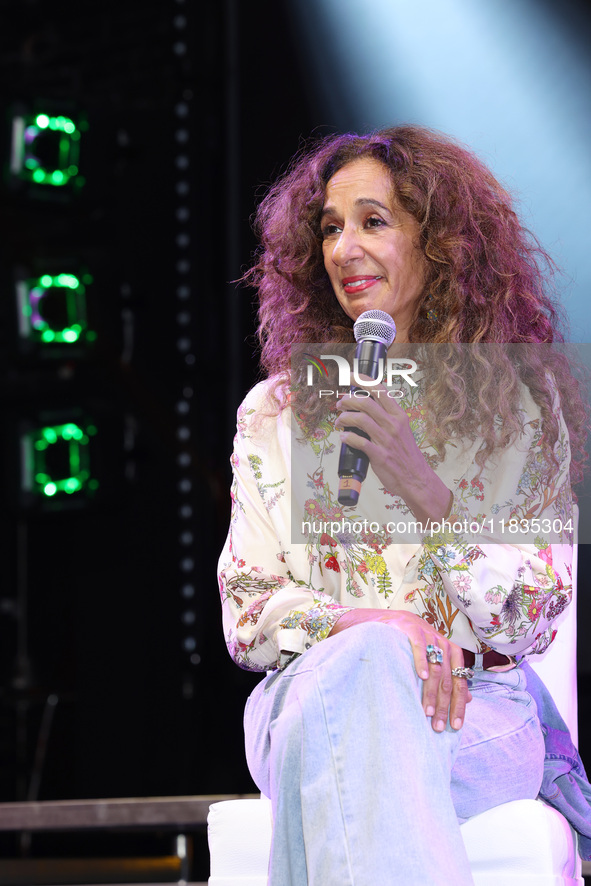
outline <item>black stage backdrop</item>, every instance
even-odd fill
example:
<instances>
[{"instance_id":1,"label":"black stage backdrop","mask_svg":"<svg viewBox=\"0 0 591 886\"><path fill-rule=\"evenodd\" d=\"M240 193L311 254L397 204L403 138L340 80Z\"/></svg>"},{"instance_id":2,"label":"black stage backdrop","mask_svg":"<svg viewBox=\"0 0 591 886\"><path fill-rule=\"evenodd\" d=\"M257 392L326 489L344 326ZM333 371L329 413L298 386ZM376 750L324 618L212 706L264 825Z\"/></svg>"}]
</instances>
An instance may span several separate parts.
<instances>
[{"instance_id":1,"label":"black stage backdrop","mask_svg":"<svg viewBox=\"0 0 591 886\"><path fill-rule=\"evenodd\" d=\"M0 35L2 199L0 205L0 362L3 580L0 595L0 801L256 791L243 761L242 704L259 677L240 671L227 655L221 629L216 565L229 518L229 460L237 405L255 377L252 298L233 284L254 248L249 223L258 183L268 182L313 124L306 101L298 87L297 60L281 2L273 4L272 31L237 2L197 5L173 2L1 2L3 27ZM80 136L78 172L64 186L33 180L33 170L61 170L70 145L62 129L51 130L38 119L73 121ZM59 274L75 275L86 291L76 290L76 311L84 301L83 332L75 342L43 341L41 330L72 326L66 289L56 282ZM53 479L75 473L72 459L89 456L89 475L79 492L46 494L39 472ZM60 432L69 422L85 434L75 453ZM36 449L42 430L58 433L44 451Z\"/></svg>"}]
</instances>

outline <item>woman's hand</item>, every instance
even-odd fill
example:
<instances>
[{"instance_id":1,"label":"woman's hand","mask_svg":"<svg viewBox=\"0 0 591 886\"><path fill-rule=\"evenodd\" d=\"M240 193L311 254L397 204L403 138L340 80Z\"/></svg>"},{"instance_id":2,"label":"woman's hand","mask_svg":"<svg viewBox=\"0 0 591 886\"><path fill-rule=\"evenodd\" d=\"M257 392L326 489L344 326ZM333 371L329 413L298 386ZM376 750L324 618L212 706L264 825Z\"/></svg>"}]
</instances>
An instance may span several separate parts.
<instances>
[{"instance_id":1,"label":"woman's hand","mask_svg":"<svg viewBox=\"0 0 591 886\"><path fill-rule=\"evenodd\" d=\"M368 457L373 471L388 492L401 496L417 520L425 525L430 521L438 521L448 514L452 496L451 492L428 464L414 438L407 415L395 399L387 396L388 389L380 384L367 389L372 396L354 396L341 398L337 403L338 417L335 425L341 432L342 441L353 448L364 451ZM358 428L367 433L370 440L344 428Z\"/></svg>"},{"instance_id":2,"label":"woman's hand","mask_svg":"<svg viewBox=\"0 0 591 886\"><path fill-rule=\"evenodd\" d=\"M443 731L448 720L453 729L458 730L463 726L466 705L472 698L465 678L453 677L451 673L452 668L463 667L464 661L462 648L442 636L424 620L415 614L398 610L364 609L354 609L341 616L330 632L329 637L363 622L374 621L389 624L405 633L409 640L413 653L415 669L418 675L424 682L422 696L422 705L426 715L432 717L432 728L437 732ZM443 654L443 660L441 664L428 663L426 649L429 644L439 647Z\"/></svg>"}]
</instances>

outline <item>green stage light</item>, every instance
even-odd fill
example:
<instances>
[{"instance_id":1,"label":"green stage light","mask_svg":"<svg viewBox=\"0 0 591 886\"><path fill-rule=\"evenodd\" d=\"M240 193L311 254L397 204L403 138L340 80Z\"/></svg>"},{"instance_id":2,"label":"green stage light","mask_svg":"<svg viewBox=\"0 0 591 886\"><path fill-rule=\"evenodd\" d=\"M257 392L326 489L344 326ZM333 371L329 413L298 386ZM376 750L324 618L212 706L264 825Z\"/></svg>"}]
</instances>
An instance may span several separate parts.
<instances>
[{"instance_id":1,"label":"green stage light","mask_svg":"<svg viewBox=\"0 0 591 886\"><path fill-rule=\"evenodd\" d=\"M20 179L42 185L61 187L70 184L81 186L85 180L79 173L79 161L81 132L86 126L85 122L78 125L70 118L62 115L56 116L41 113L37 114L14 114L12 121L12 138L10 168L12 175Z\"/></svg>"},{"instance_id":2,"label":"green stage light","mask_svg":"<svg viewBox=\"0 0 591 886\"><path fill-rule=\"evenodd\" d=\"M96 340L96 332L88 328L86 297L86 285L92 281L91 275L85 274L82 279L72 273L61 273L56 275L44 274L39 277L18 280L16 285L19 333L21 339L39 342L50 345L56 344L71 345L81 340L92 342Z\"/></svg>"},{"instance_id":3,"label":"green stage light","mask_svg":"<svg viewBox=\"0 0 591 886\"><path fill-rule=\"evenodd\" d=\"M22 489L40 496L50 498L80 494L91 495L99 488L98 480L92 476L90 446L90 438L98 432L95 425L88 423L67 422L60 424L43 426L25 432L21 437L22 469Z\"/></svg>"}]
</instances>

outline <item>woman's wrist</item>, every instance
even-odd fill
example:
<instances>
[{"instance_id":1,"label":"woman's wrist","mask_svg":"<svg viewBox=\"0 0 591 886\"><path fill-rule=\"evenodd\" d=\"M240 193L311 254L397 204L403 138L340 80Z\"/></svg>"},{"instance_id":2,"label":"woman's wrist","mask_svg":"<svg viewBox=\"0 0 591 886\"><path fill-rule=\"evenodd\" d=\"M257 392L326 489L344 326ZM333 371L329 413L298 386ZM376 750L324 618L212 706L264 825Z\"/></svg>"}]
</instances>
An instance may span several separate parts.
<instances>
[{"instance_id":1,"label":"woman's wrist","mask_svg":"<svg viewBox=\"0 0 591 886\"><path fill-rule=\"evenodd\" d=\"M416 520L422 525L424 529L428 529L433 523L440 523L449 517L452 510L454 498L453 492L438 478L438 483L427 489L413 501L405 499Z\"/></svg>"}]
</instances>

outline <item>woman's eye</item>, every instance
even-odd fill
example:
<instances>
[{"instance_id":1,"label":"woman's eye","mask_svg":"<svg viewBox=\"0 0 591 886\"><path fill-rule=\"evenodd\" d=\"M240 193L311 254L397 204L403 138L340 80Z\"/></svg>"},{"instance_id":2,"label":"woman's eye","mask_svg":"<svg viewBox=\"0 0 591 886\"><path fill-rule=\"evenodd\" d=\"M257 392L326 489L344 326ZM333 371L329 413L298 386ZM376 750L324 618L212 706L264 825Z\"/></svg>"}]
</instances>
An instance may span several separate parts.
<instances>
[{"instance_id":1,"label":"woman's eye","mask_svg":"<svg viewBox=\"0 0 591 886\"><path fill-rule=\"evenodd\" d=\"M386 223L380 217L372 216L366 220L366 227L380 227Z\"/></svg>"},{"instance_id":2,"label":"woman's eye","mask_svg":"<svg viewBox=\"0 0 591 886\"><path fill-rule=\"evenodd\" d=\"M339 232L340 230L336 224L328 224L323 227L321 232L323 238L330 236Z\"/></svg>"}]
</instances>

